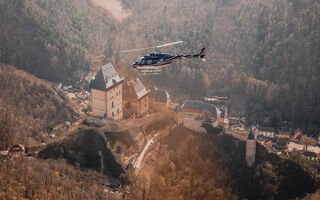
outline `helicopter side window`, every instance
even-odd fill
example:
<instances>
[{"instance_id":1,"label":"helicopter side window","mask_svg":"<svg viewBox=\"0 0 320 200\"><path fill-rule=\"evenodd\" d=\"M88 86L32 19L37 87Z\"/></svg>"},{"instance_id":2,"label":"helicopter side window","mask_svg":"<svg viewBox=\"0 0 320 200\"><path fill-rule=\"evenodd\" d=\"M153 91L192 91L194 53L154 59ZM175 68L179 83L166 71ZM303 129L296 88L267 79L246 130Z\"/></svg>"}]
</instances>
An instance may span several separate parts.
<instances>
[{"instance_id":1,"label":"helicopter side window","mask_svg":"<svg viewBox=\"0 0 320 200\"><path fill-rule=\"evenodd\" d=\"M157 60L155 59L153 59L152 62L152 64L157 64Z\"/></svg>"},{"instance_id":2,"label":"helicopter side window","mask_svg":"<svg viewBox=\"0 0 320 200\"><path fill-rule=\"evenodd\" d=\"M142 60L141 63L141 65L146 65L146 61L148 60Z\"/></svg>"},{"instance_id":3,"label":"helicopter side window","mask_svg":"<svg viewBox=\"0 0 320 200\"><path fill-rule=\"evenodd\" d=\"M152 59L148 59L147 62L148 65L152 65L153 61L152 63L153 60Z\"/></svg>"}]
</instances>

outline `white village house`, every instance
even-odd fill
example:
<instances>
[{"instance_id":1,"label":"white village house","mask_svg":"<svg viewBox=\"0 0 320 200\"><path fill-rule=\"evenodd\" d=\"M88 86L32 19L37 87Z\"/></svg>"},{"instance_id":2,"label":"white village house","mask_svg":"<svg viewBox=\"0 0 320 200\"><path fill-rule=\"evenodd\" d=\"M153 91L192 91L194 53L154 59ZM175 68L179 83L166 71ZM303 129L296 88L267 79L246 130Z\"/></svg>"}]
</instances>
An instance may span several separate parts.
<instances>
[{"instance_id":1,"label":"white village house","mask_svg":"<svg viewBox=\"0 0 320 200\"><path fill-rule=\"evenodd\" d=\"M266 127L258 126L258 131L257 129L258 136L262 136L270 138L274 138L276 136L275 129L270 127Z\"/></svg>"},{"instance_id":2,"label":"white village house","mask_svg":"<svg viewBox=\"0 0 320 200\"><path fill-rule=\"evenodd\" d=\"M177 110L178 112L178 122L179 124L183 124L185 127L196 131L201 132L207 133L205 129L205 128L202 127L202 123L206 120L210 119L214 122L217 118L217 112L216 107L210 104L199 101L193 101L187 100L182 106L181 108Z\"/></svg>"},{"instance_id":3,"label":"white village house","mask_svg":"<svg viewBox=\"0 0 320 200\"><path fill-rule=\"evenodd\" d=\"M115 69L111 63L110 63L101 67L94 80L90 81L90 86L92 94L92 112L94 116L100 117L104 117L113 119L117 120L122 119L123 115L122 102L122 86L124 79Z\"/></svg>"}]
</instances>

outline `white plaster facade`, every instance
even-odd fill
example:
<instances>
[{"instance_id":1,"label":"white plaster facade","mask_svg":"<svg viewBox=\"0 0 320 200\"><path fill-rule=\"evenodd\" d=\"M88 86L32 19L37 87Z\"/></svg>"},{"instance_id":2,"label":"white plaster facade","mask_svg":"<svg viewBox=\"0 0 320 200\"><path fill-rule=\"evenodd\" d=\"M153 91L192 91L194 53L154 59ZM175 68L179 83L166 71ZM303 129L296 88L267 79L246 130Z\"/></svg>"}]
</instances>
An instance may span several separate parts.
<instances>
[{"instance_id":1,"label":"white plaster facade","mask_svg":"<svg viewBox=\"0 0 320 200\"><path fill-rule=\"evenodd\" d=\"M274 132L262 131L258 131L258 135L263 135L261 136L267 137L274 138L276 134Z\"/></svg>"},{"instance_id":2,"label":"white plaster facade","mask_svg":"<svg viewBox=\"0 0 320 200\"><path fill-rule=\"evenodd\" d=\"M97 78L93 81L91 85L92 99L92 112L94 116L101 117L112 118L110 119L118 120L123 118L122 97L122 85L124 78L119 75L111 64L107 64L101 68L101 69L98 73Z\"/></svg>"}]
</instances>

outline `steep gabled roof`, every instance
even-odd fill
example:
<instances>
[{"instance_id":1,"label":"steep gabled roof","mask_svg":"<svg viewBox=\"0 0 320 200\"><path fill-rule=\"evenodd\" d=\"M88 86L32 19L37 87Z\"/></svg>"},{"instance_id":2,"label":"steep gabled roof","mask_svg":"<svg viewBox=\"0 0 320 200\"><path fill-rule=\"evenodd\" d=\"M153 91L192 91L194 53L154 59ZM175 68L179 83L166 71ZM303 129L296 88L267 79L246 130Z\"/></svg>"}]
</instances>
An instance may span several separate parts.
<instances>
[{"instance_id":1,"label":"steep gabled roof","mask_svg":"<svg viewBox=\"0 0 320 200\"><path fill-rule=\"evenodd\" d=\"M154 86L150 86L152 87L149 87L150 91L150 97L154 99L155 101L156 102L167 103L168 100L170 96L169 95L167 91L162 89L159 89Z\"/></svg>"},{"instance_id":2,"label":"steep gabled roof","mask_svg":"<svg viewBox=\"0 0 320 200\"><path fill-rule=\"evenodd\" d=\"M115 69L111 63L105 64L107 65L102 66L94 80L93 79L90 83L90 88L92 88L100 90L105 90L120 82L124 80L124 78L120 75L118 73Z\"/></svg>"},{"instance_id":3,"label":"steep gabled roof","mask_svg":"<svg viewBox=\"0 0 320 200\"><path fill-rule=\"evenodd\" d=\"M133 80L133 86L136 97L138 100L147 94L150 93L150 90L145 87L142 83L139 78L137 78Z\"/></svg>"},{"instance_id":4,"label":"steep gabled roof","mask_svg":"<svg viewBox=\"0 0 320 200\"><path fill-rule=\"evenodd\" d=\"M187 100L182 106L182 110L185 109L191 109L195 110L202 111L208 110L211 114L211 115L215 115L216 117L217 113L216 107L210 104L199 101L193 101Z\"/></svg>"}]
</instances>

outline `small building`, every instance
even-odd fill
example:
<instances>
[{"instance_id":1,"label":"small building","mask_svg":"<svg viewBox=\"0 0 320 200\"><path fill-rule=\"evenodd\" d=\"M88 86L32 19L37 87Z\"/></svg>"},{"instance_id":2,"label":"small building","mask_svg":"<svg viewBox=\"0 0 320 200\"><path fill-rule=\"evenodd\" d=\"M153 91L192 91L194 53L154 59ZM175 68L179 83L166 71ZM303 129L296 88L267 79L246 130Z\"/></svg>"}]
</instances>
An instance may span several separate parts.
<instances>
[{"instance_id":1,"label":"small building","mask_svg":"<svg viewBox=\"0 0 320 200\"><path fill-rule=\"evenodd\" d=\"M278 138L276 142L275 149L282 151L286 149L288 144L288 140L285 138Z\"/></svg>"},{"instance_id":2,"label":"small building","mask_svg":"<svg viewBox=\"0 0 320 200\"><path fill-rule=\"evenodd\" d=\"M123 91L123 100L130 115L135 115L133 116L141 117L148 113L149 111L149 100L150 90L145 87L142 83L139 78L135 78L134 80L128 81L124 84Z\"/></svg>"},{"instance_id":3,"label":"small building","mask_svg":"<svg viewBox=\"0 0 320 200\"><path fill-rule=\"evenodd\" d=\"M316 153L308 151L306 151L302 153L303 156L309 159L316 160L314 159L318 159L318 157Z\"/></svg>"},{"instance_id":4,"label":"small building","mask_svg":"<svg viewBox=\"0 0 320 200\"><path fill-rule=\"evenodd\" d=\"M303 134L302 135L302 130L301 129L297 129L294 131L294 135L293 136L290 140L290 141L298 143L300 143L300 140Z\"/></svg>"},{"instance_id":5,"label":"small building","mask_svg":"<svg viewBox=\"0 0 320 200\"><path fill-rule=\"evenodd\" d=\"M105 117L117 120L122 119L123 115L122 104L122 86L124 79L115 69L111 63L101 66L101 68L94 80L90 81L90 86L92 94L92 112L94 116L99 117Z\"/></svg>"},{"instance_id":6,"label":"small building","mask_svg":"<svg viewBox=\"0 0 320 200\"><path fill-rule=\"evenodd\" d=\"M11 153L21 152L25 152L25 147L21 144L14 144L16 145L11 145L13 146L9 147L8 152Z\"/></svg>"},{"instance_id":7,"label":"small building","mask_svg":"<svg viewBox=\"0 0 320 200\"><path fill-rule=\"evenodd\" d=\"M305 149L305 145L301 144L293 143L295 142L289 142L287 146L288 150L292 151L295 150L303 151Z\"/></svg>"},{"instance_id":8,"label":"small building","mask_svg":"<svg viewBox=\"0 0 320 200\"><path fill-rule=\"evenodd\" d=\"M248 135L248 137L246 141L246 160L249 167L252 167L255 162L256 146L256 142L254 134L252 130L251 129Z\"/></svg>"},{"instance_id":9,"label":"small building","mask_svg":"<svg viewBox=\"0 0 320 200\"><path fill-rule=\"evenodd\" d=\"M197 121L201 118L209 118L213 120L216 120L217 118L217 112L216 107L210 104L201 102L202 101L192 101L188 100L182 105L181 110L181 112L179 112L178 117L178 122L181 123L188 122L196 120Z\"/></svg>"},{"instance_id":10,"label":"small building","mask_svg":"<svg viewBox=\"0 0 320 200\"><path fill-rule=\"evenodd\" d=\"M275 131L275 129L271 127L266 127L258 126L258 128L257 132L258 136L262 136L268 138L274 138L276 134Z\"/></svg>"},{"instance_id":11,"label":"small building","mask_svg":"<svg viewBox=\"0 0 320 200\"><path fill-rule=\"evenodd\" d=\"M207 104L208 103L218 106L224 106L228 105L229 98L225 96L214 96L210 97L205 97L204 100Z\"/></svg>"},{"instance_id":12,"label":"small building","mask_svg":"<svg viewBox=\"0 0 320 200\"><path fill-rule=\"evenodd\" d=\"M275 135L279 138L288 139L291 137L291 129L289 128L280 128L278 131L277 135Z\"/></svg>"},{"instance_id":13,"label":"small building","mask_svg":"<svg viewBox=\"0 0 320 200\"><path fill-rule=\"evenodd\" d=\"M168 109L170 105L170 101L171 102L169 93L165 90L161 89L159 89L153 86L154 87L149 87L150 91L150 107L153 111L158 112L163 111Z\"/></svg>"},{"instance_id":14,"label":"small building","mask_svg":"<svg viewBox=\"0 0 320 200\"><path fill-rule=\"evenodd\" d=\"M239 124L239 119L235 117L229 117L227 118L228 120L228 124L231 125Z\"/></svg>"},{"instance_id":15,"label":"small building","mask_svg":"<svg viewBox=\"0 0 320 200\"><path fill-rule=\"evenodd\" d=\"M8 153L10 154L14 157L18 157L26 152L26 150L24 146L25 145L19 144L15 144L11 146L8 149Z\"/></svg>"},{"instance_id":16,"label":"small building","mask_svg":"<svg viewBox=\"0 0 320 200\"><path fill-rule=\"evenodd\" d=\"M216 107L210 104L204 103L200 101L193 101L187 100L182 106L182 111L183 113L198 114L203 114L206 110L208 114L208 117L215 119L217 118L217 111Z\"/></svg>"}]
</instances>

